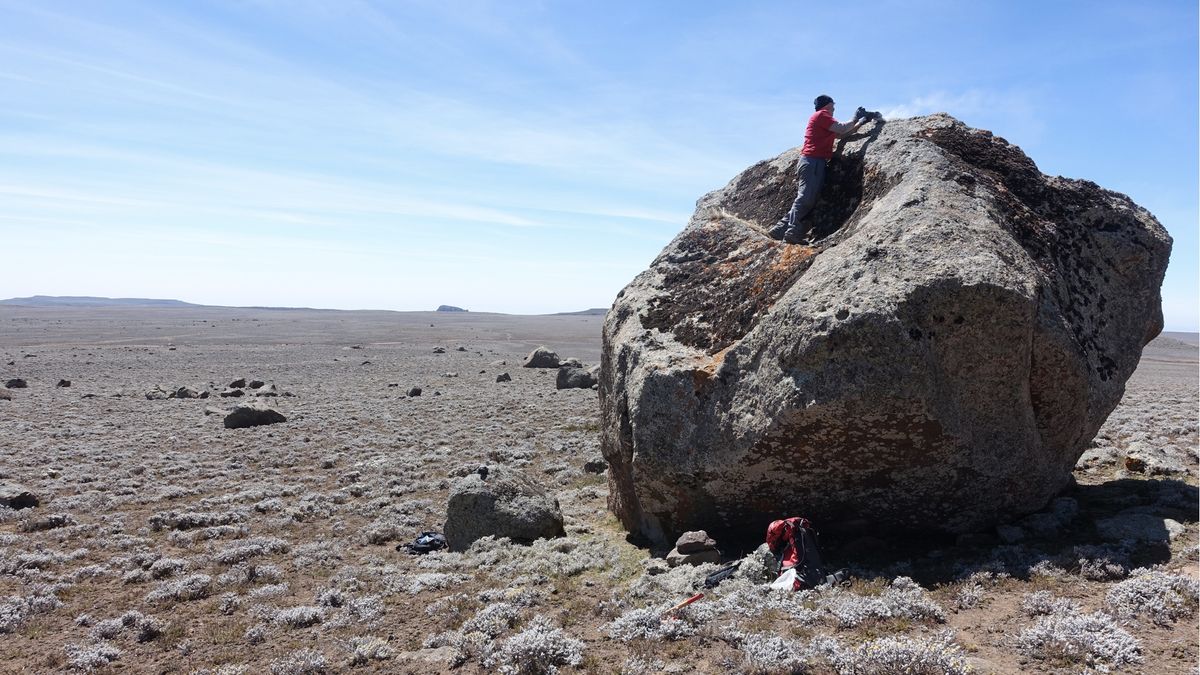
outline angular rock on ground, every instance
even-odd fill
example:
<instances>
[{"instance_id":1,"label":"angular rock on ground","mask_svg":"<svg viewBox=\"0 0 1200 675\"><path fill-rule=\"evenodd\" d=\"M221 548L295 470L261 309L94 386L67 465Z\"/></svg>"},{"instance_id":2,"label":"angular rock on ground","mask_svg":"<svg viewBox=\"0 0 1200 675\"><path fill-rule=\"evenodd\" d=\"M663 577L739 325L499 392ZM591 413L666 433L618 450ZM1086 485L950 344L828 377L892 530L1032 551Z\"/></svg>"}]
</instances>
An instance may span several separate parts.
<instances>
[{"instance_id":1,"label":"angular rock on ground","mask_svg":"<svg viewBox=\"0 0 1200 675\"><path fill-rule=\"evenodd\" d=\"M560 359L557 353L544 346L539 346L528 354L523 363L522 367L527 368L558 368L560 364Z\"/></svg>"},{"instance_id":2,"label":"angular rock on ground","mask_svg":"<svg viewBox=\"0 0 1200 675\"><path fill-rule=\"evenodd\" d=\"M680 536L676 542L675 549L681 553L686 554L694 553L706 550L712 550L716 549L716 541L710 537L704 530L686 532Z\"/></svg>"},{"instance_id":3,"label":"angular rock on ground","mask_svg":"<svg viewBox=\"0 0 1200 675\"><path fill-rule=\"evenodd\" d=\"M27 383L25 379L19 378L13 378L6 381L5 388L12 389L23 388L27 388Z\"/></svg>"},{"instance_id":4,"label":"angular rock on ground","mask_svg":"<svg viewBox=\"0 0 1200 675\"><path fill-rule=\"evenodd\" d=\"M242 428L286 422L286 417L277 411L260 405L245 405L236 407L224 417L224 428Z\"/></svg>"},{"instance_id":5,"label":"angular rock on ground","mask_svg":"<svg viewBox=\"0 0 1200 675\"><path fill-rule=\"evenodd\" d=\"M1162 329L1160 289L1172 240L1153 216L1128 198L1086 181L1046 176L1015 145L942 114L872 125L840 143L810 222L817 246L785 245L764 235L795 198L798 150L755 165L700 201L688 225L620 295L605 318L600 383L603 452L610 465L610 507L626 527L664 543L682 531L703 527L715 533L761 528L780 513L803 513L818 523L865 516L884 528L933 529L956 533L984 530L1009 517L1037 511L1067 484L1076 461L1118 401L1146 343Z\"/></svg>"},{"instance_id":6,"label":"angular rock on ground","mask_svg":"<svg viewBox=\"0 0 1200 675\"><path fill-rule=\"evenodd\" d=\"M455 483L449 497L444 532L451 551L463 551L475 541L484 536L506 537L517 543L527 544L539 538L551 538L565 535L563 518L558 501L538 484L520 472L501 465L494 465L483 471L468 475Z\"/></svg>"},{"instance_id":7,"label":"angular rock on ground","mask_svg":"<svg viewBox=\"0 0 1200 675\"><path fill-rule=\"evenodd\" d=\"M511 382L511 375L506 372L502 372L496 376L495 381L499 383L502 382Z\"/></svg>"},{"instance_id":8,"label":"angular rock on ground","mask_svg":"<svg viewBox=\"0 0 1200 675\"><path fill-rule=\"evenodd\" d=\"M598 366L594 366L588 369L577 367L563 367L559 368L556 378L556 389L563 389L576 388L589 389L597 384Z\"/></svg>"},{"instance_id":9,"label":"angular rock on ground","mask_svg":"<svg viewBox=\"0 0 1200 675\"><path fill-rule=\"evenodd\" d=\"M0 504L10 509L17 510L39 506L40 500L35 494L24 486L14 482L6 481L0 481Z\"/></svg>"},{"instance_id":10,"label":"angular rock on ground","mask_svg":"<svg viewBox=\"0 0 1200 675\"><path fill-rule=\"evenodd\" d=\"M69 388L72 384L70 380L60 379L56 385L57 388Z\"/></svg>"}]
</instances>

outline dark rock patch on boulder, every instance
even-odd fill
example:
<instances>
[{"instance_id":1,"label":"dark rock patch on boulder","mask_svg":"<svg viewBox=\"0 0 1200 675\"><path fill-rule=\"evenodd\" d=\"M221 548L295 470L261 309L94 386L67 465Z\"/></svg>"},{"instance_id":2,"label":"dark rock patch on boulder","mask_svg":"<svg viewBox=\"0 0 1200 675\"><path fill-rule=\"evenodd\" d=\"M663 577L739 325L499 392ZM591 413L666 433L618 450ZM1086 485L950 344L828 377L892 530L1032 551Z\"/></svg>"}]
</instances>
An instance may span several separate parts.
<instances>
[{"instance_id":1,"label":"dark rock patch on boulder","mask_svg":"<svg viewBox=\"0 0 1200 675\"><path fill-rule=\"evenodd\" d=\"M451 551L463 551L479 538L486 536L506 537L517 543L527 544L539 538L552 538L564 535L563 518L558 501L543 488L525 475L507 467L497 465L462 478L453 485L449 499L444 532Z\"/></svg>"},{"instance_id":2,"label":"dark rock patch on boulder","mask_svg":"<svg viewBox=\"0 0 1200 675\"><path fill-rule=\"evenodd\" d=\"M976 532L1039 510L1068 484L1074 464L1119 401L1144 345L1162 329L1160 289L1172 241L1155 217L1128 198L1086 181L1044 175L1020 149L985 131L972 129L944 114L872 125L839 145L810 221L817 245L786 245L764 236L795 196L798 150L755 165L700 201L689 224L619 296L604 321L600 391L603 452L610 465L610 507L627 527L663 544L684 531L705 528L710 532L761 531L777 514L798 512L820 523L867 517L880 528Z\"/></svg>"}]
</instances>

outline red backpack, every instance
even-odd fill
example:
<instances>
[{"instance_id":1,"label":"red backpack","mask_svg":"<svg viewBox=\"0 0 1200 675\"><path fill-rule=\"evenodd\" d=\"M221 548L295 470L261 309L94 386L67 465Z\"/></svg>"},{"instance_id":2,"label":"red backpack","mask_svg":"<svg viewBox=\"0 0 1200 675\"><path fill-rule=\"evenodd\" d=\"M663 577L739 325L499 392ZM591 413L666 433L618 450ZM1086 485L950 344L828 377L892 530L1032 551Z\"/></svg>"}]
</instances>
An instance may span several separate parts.
<instances>
[{"instance_id":1,"label":"red backpack","mask_svg":"<svg viewBox=\"0 0 1200 675\"><path fill-rule=\"evenodd\" d=\"M767 529L766 543L779 564L779 571L781 575L790 569L795 569L796 575L795 591L801 588L812 588L826 581L826 575L817 545L817 532L805 517L791 517L786 519L773 521Z\"/></svg>"}]
</instances>

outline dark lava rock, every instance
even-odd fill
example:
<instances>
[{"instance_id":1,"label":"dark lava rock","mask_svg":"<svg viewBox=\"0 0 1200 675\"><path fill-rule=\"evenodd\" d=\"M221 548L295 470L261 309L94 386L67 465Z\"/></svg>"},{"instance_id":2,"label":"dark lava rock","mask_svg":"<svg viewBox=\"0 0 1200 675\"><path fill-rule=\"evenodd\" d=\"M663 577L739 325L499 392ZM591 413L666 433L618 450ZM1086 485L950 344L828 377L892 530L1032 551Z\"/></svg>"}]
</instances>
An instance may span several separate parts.
<instances>
[{"instance_id":1,"label":"dark lava rock","mask_svg":"<svg viewBox=\"0 0 1200 675\"><path fill-rule=\"evenodd\" d=\"M27 388L27 383L25 379L19 378L14 378L6 381L5 386L6 388L10 389Z\"/></svg>"},{"instance_id":2,"label":"dark lava rock","mask_svg":"<svg viewBox=\"0 0 1200 675\"><path fill-rule=\"evenodd\" d=\"M219 396L224 397L241 397L245 395L245 391L243 389L233 388L228 388L219 393Z\"/></svg>"},{"instance_id":3,"label":"dark lava rock","mask_svg":"<svg viewBox=\"0 0 1200 675\"><path fill-rule=\"evenodd\" d=\"M224 428L242 428L286 422L286 417L273 409L251 405L236 407L224 417Z\"/></svg>"},{"instance_id":4,"label":"dark lava rock","mask_svg":"<svg viewBox=\"0 0 1200 675\"><path fill-rule=\"evenodd\" d=\"M1160 291L1172 240L1154 217L1127 197L1086 181L1044 175L1018 147L942 114L870 125L840 143L810 221L816 246L785 245L764 235L795 198L798 149L752 166L721 189L703 197L687 227L619 295L604 321L600 386L603 452L610 465L610 506L625 526L663 544L684 531L703 528L716 535L759 528L782 513L801 512L816 522L867 516L880 527L970 533L1039 510L1069 483L1073 466L1121 397L1145 344L1163 328Z\"/></svg>"},{"instance_id":5,"label":"dark lava rock","mask_svg":"<svg viewBox=\"0 0 1200 675\"><path fill-rule=\"evenodd\" d=\"M251 380L247 385L248 388L253 389L258 389L264 386L266 382L259 380Z\"/></svg>"},{"instance_id":6,"label":"dark lava rock","mask_svg":"<svg viewBox=\"0 0 1200 675\"><path fill-rule=\"evenodd\" d=\"M586 461L583 465L583 470L588 473L600 474L605 472L608 468L607 462L602 458L597 458Z\"/></svg>"},{"instance_id":7,"label":"dark lava rock","mask_svg":"<svg viewBox=\"0 0 1200 675\"><path fill-rule=\"evenodd\" d=\"M419 387L413 387L408 390L407 395L410 397L419 397L422 393L422 389Z\"/></svg>"},{"instance_id":8,"label":"dark lava rock","mask_svg":"<svg viewBox=\"0 0 1200 675\"><path fill-rule=\"evenodd\" d=\"M239 378L228 385L229 388L242 388L246 387L247 381L243 378Z\"/></svg>"},{"instance_id":9,"label":"dark lava rock","mask_svg":"<svg viewBox=\"0 0 1200 675\"><path fill-rule=\"evenodd\" d=\"M72 382L69 380L64 379L60 379L56 385L57 388L68 388L71 386Z\"/></svg>"},{"instance_id":10,"label":"dark lava rock","mask_svg":"<svg viewBox=\"0 0 1200 675\"><path fill-rule=\"evenodd\" d=\"M456 482L451 489L444 528L444 532L451 551L463 551L479 538L486 536L507 537L517 543L528 544L537 539L564 536L563 518L558 501L538 484L523 474L507 467L498 465L490 468L485 478L478 473L469 475Z\"/></svg>"},{"instance_id":11,"label":"dark lava rock","mask_svg":"<svg viewBox=\"0 0 1200 675\"><path fill-rule=\"evenodd\" d=\"M500 382L511 382L511 378L510 374L506 372L502 372L496 376L495 381L499 383Z\"/></svg>"}]
</instances>

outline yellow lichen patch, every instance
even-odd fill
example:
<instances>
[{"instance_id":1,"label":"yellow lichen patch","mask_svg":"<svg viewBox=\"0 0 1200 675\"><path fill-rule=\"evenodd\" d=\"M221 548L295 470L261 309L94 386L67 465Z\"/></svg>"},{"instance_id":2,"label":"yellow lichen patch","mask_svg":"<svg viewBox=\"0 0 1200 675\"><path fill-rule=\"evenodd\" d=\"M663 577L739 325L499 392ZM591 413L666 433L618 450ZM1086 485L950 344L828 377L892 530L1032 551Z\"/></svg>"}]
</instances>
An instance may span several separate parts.
<instances>
[{"instance_id":1,"label":"yellow lichen patch","mask_svg":"<svg viewBox=\"0 0 1200 675\"><path fill-rule=\"evenodd\" d=\"M694 387L698 391L713 377L722 364L726 354L736 345L732 344L717 352L707 359L702 360L702 364L693 371Z\"/></svg>"},{"instance_id":2,"label":"yellow lichen patch","mask_svg":"<svg viewBox=\"0 0 1200 675\"><path fill-rule=\"evenodd\" d=\"M774 294L790 280L794 278L811 260L818 250L814 247L795 245L789 245L784 247L782 252L758 275L751 285L751 292L757 295L766 291Z\"/></svg>"}]
</instances>

